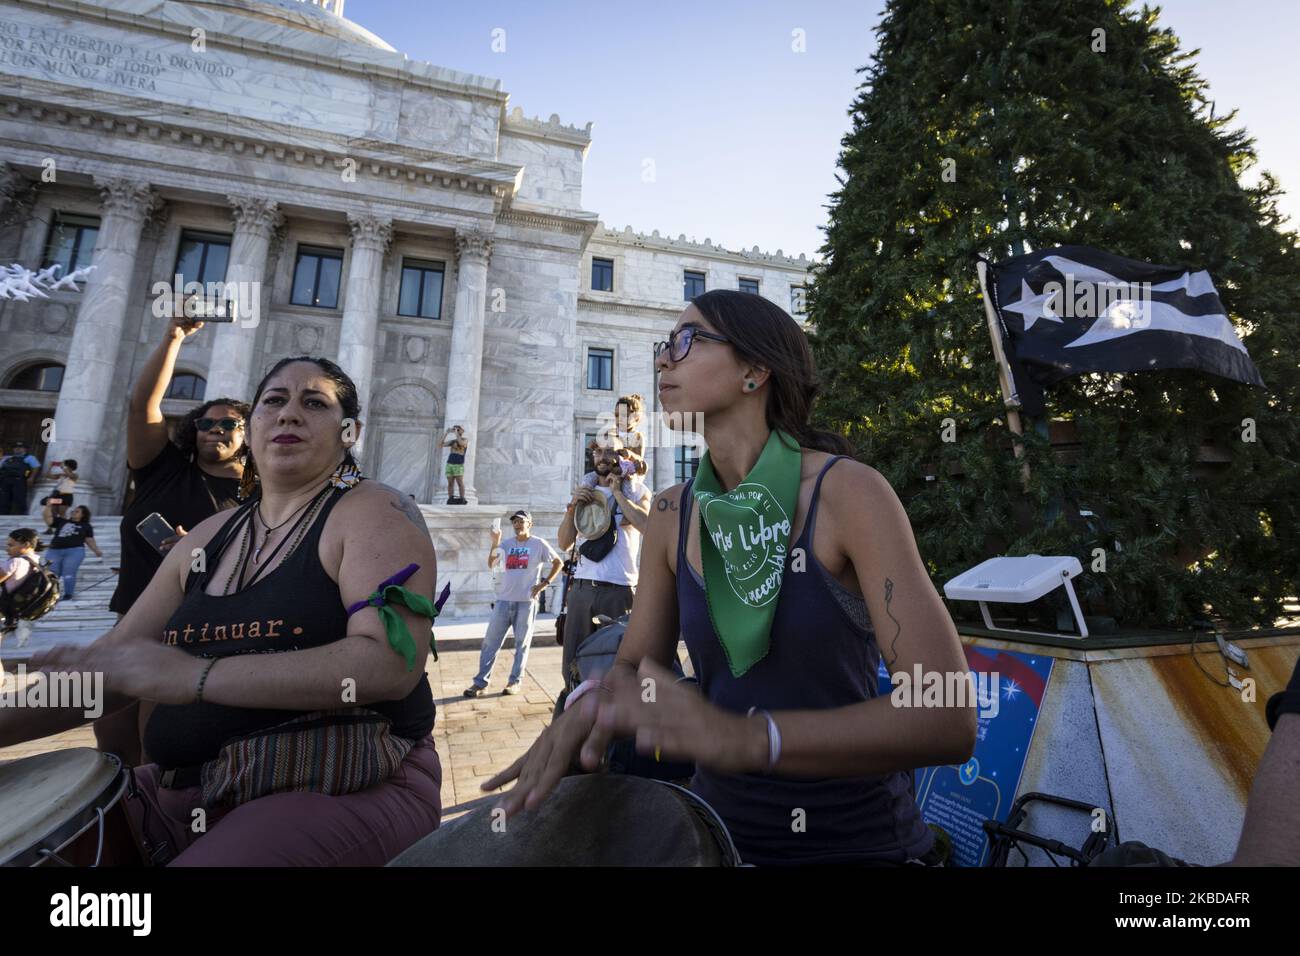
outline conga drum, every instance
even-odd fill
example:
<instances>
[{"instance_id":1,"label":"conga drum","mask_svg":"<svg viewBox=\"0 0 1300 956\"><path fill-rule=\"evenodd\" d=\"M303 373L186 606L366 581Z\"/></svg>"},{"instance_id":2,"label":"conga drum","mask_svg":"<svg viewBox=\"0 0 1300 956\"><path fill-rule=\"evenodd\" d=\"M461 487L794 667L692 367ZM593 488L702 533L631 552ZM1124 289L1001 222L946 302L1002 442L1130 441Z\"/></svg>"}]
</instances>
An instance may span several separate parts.
<instances>
[{"instance_id":1,"label":"conga drum","mask_svg":"<svg viewBox=\"0 0 1300 956\"><path fill-rule=\"evenodd\" d=\"M141 864L141 860L122 801L127 788L127 774L118 757L85 747L47 753L0 764L0 866L116 866Z\"/></svg>"},{"instance_id":2,"label":"conga drum","mask_svg":"<svg viewBox=\"0 0 1300 956\"><path fill-rule=\"evenodd\" d=\"M724 823L705 801L684 788L666 782L615 774L593 774L566 776L540 806L507 819L489 803L448 823L414 844L388 864L399 867L438 866L459 867L482 866L669 866L702 867L741 865L739 856Z\"/></svg>"}]
</instances>

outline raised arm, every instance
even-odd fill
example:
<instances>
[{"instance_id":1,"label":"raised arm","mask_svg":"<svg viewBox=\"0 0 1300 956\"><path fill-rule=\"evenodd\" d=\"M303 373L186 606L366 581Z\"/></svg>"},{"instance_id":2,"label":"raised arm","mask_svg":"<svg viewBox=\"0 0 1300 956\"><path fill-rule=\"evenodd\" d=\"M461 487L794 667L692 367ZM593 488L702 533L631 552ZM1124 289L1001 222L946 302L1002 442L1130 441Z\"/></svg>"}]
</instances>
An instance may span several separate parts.
<instances>
[{"instance_id":1,"label":"raised arm","mask_svg":"<svg viewBox=\"0 0 1300 956\"><path fill-rule=\"evenodd\" d=\"M170 320L164 331L162 340L148 357L132 389L128 407L127 430L127 463L130 468L141 468L153 461L163 449L168 439L167 427L160 405L173 375L177 358L182 344L187 337L202 328L203 322L191 322L183 318Z\"/></svg>"}]
</instances>

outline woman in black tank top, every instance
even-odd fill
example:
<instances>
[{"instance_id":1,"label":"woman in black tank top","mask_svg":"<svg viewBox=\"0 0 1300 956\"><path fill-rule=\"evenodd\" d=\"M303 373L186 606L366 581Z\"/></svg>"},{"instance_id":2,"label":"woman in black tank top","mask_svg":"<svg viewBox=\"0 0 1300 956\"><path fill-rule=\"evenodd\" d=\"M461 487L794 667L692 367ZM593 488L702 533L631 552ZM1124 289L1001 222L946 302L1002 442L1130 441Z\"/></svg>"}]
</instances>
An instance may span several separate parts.
<instances>
[{"instance_id":1,"label":"woman in black tank top","mask_svg":"<svg viewBox=\"0 0 1300 956\"><path fill-rule=\"evenodd\" d=\"M713 513L703 577L693 564L705 554L702 509L682 484L659 493L649 515L636 601L611 673L554 721L524 758L483 785L485 790L519 779L499 804L510 815L544 800L574 757L595 770L614 736L635 736L638 751L659 760L694 761L692 789L715 805L745 860L761 864L933 862L933 841L913 802L910 776L916 767L964 762L975 748L975 699L924 708L902 708L875 692L875 664L881 660L892 673L969 674L955 627L926 572L905 514L889 484L874 470L842 455L852 451L844 438L809 427L816 373L804 332L779 306L757 295L718 289L693 299L655 355L663 410L701 425L708 447L708 486L699 490ZM669 669L681 635L685 635L700 687L676 683Z\"/></svg>"},{"instance_id":2,"label":"woman in black tank top","mask_svg":"<svg viewBox=\"0 0 1300 956\"><path fill-rule=\"evenodd\" d=\"M431 613L437 562L426 526L410 499L385 486L362 480L349 451L358 428L356 386L327 360L298 358L277 363L258 388L246 429L253 465L245 471L246 504L203 521L167 556L143 595L115 628L88 649L60 649L37 663L104 672L113 708L132 698L156 702L143 740L150 765L136 770L139 802L165 819L152 835L151 854L162 858L179 851L181 863L381 863L438 825L440 769L430 735L435 711L425 669L431 619L395 602L402 598ZM231 795L207 809L208 832L197 837L171 826L198 797L225 745L239 738L265 740L267 730L310 713L314 757L284 780L277 766L274 787ZM358 727L380 728L390 765L359 790L321 779L357 753ZM405 569L407 597L387 588L384 593L404 627L385 627L374 601L380 582ZM374 832L364 848L330 817L337 814ZM244 782L271 778L271 767L238 765Z\"/></svg>"}]
</instances>

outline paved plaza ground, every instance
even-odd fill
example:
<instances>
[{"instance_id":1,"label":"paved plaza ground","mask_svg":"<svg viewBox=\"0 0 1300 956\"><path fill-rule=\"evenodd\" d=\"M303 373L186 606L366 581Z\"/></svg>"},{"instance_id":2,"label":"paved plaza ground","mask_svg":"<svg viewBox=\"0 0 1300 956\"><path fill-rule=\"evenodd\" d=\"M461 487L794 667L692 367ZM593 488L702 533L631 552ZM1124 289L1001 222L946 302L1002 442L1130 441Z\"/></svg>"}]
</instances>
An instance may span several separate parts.
<instances>
[{"instance_id":1,"label":"paved plaza ground","mask_svg":"<svg viewBox=\"0 0 1300 956\"><path fill-rule=\"evenodd\" d=\"M555 701L563 686L560 670L561 649L555 642L554 614L539 614L520 695L505 696L501 693L513 662L514 642L511 636L499 655L488 692L478 700L461 696L478 669L479 654L487 618L439 625L435 631L440 659L430 658L426 668L437 708L434 736L443 767L442 798L445 819L453 818L494 797L480 792L479 784L516 760L549 723ZM94 639L102 630L37 633L21 651L8 640L2 648L7 690L14 686L14 667L33 651L57 641L87 642ZM90 725L75 730L0 750L0 762L63 748L95 746Z\"/></svg>"}]
</instances>

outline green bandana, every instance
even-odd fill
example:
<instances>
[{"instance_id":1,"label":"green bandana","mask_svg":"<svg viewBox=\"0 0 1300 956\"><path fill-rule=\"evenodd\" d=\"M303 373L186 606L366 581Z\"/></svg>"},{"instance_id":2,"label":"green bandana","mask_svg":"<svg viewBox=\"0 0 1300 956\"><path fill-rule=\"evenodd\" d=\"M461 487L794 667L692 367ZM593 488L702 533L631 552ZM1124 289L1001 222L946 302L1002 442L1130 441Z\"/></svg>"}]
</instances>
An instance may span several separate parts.
<instances>
[{"instance_id":1,"label":"green bandana","mask_svg":"<svg viewBox=\"0 0 1300 956\"><path fill-rule=\"evenodd\" d=\"M699 504L701 527L700 540L707 600L711 621L723 647L732 675L740 677L765 656L769 648L771 628L787 555L790 534L798 499L802 458L797 441L783 431L773 430L752 470L731 492L723 492L713 468L708 450L702 458L693 485L693 496Z\"/></svg>"}]
</instances>

